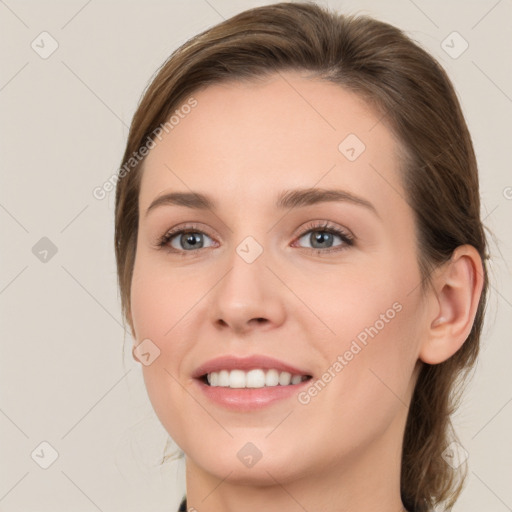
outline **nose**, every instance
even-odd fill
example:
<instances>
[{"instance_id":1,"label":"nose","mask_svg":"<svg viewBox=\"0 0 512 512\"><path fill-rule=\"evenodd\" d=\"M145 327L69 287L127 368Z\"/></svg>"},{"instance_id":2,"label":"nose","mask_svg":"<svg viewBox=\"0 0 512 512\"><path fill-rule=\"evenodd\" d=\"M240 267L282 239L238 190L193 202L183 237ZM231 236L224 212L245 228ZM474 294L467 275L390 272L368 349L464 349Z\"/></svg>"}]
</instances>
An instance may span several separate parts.
<instances>
[{"instance_id":1,"label":"nose","mask_svg":"<svg viewBox=\"0 0 512 512\"><path fill-rule=\"evenodd\" d=\"M238 335L246 334L255 329L271 329L277 327L283 323L285 316L284 304L286 289L281 282L266 265L265 251L254 261L250 263L244 260L235 250L233 255L230 259L230 267L212 292L211 300L213 305L211 309L211 320L217 330L229 330Z\"/></svg>"}]
</instances>

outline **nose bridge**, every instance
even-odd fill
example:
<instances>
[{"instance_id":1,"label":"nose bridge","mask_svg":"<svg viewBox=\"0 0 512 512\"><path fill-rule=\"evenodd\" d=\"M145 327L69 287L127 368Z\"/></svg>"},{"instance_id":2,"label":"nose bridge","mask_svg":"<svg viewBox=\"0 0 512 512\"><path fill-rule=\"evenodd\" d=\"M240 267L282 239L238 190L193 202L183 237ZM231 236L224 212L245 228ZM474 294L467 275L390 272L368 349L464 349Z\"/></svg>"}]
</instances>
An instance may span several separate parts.
<instances>
[{"instance_id":1,"label":"nose bridge","mask_svg":"<svg viewBox=\"0 0 512 512\"><path fill-rule=\"evenodd\" d=\"M267 255L262 245L253 236L248 236L241 241L237 246L233 247L228 259L229 271L222 283L219 291L222 290L222 294L219 299L226 299L230 301L230 307L247 308L248 306L255 310L263 304L265 297L265 293L266 283L268 276L265 275ZM229 305L226 301L225 306Z\"/></svg>"},{"instance_id":2,"label":"nose bridge","mask_svg":"<svg viewBox=\"0 0 512 512\"><path fill-rule=\"evenodd\" d=\"M260 324L264 320L271 323L280 323L284 312L279 292L276 286L275 278L266 266L268 262L268 252L255 237L248 235L230 251L227 263L227 272L215 288L213 314L212 320L240 331L246 330L252 324Z\"/></svg>"}]
</instances>

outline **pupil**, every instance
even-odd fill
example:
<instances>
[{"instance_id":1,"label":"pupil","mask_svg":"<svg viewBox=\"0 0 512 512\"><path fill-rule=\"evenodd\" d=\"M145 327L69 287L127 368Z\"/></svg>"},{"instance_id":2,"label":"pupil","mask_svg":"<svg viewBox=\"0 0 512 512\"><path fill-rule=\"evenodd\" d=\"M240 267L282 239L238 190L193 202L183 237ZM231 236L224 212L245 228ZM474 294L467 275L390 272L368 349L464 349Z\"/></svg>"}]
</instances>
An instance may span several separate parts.
<instances>
[{"instance_id":1,"label":"pupil","mask_svg":"<svg viewBox=\"0 0 512 512\"><path fill-rule=\"evenodd\" d=\"M331 233L321 232L317 232L317 235L312 235L315 243L321 243L329 240L332 235ZM313 246L315 245L313 244L312 244Z\"/></svg>"},{"instance_id":2,"label":"pupil","mask_svg":"<svg viewBox=\"0 0 512 512\"><path fill-rule=\"evenodd\" d=\"M198 238L199 234L191 234L190 233L182 235L183 247L186 247L187 245L191 248L203 247L202 246L202 244L200 240L198 242Z\"/></svg>"}]
</instances>

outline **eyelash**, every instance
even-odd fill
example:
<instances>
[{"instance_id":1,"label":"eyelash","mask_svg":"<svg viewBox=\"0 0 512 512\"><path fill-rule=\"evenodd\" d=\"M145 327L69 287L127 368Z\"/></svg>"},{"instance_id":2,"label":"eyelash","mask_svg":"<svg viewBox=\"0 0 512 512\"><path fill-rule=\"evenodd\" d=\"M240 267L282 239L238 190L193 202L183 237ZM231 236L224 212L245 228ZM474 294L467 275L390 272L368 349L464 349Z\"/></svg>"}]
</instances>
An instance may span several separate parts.
<instances>
[{"instance_id":1,"label":"eyelash","mask_svg":"<svg viewBox=\"0 0 512 512\"><path fill-rule=\"evenodd\" d=\"M309 250L315 254L323 256L327 253L340 252L354 245L354 237L347 232L342 230L327 221L321 224L313 222L307 225L301 233L297 236L297 241L310 232L315 231L332 234L337 236L343 241L343 245L325 249L303 248ZM203 232L198 226L191 224L184 227L167 232L157 240L156 247L167 250L167 252L177 254L183 257L188 257L192 253L197 253L200 249L187 251L178 250L169 246L169 242L177 235L189 233L200 233L209 236L208 234Z\"/></svg>"}]
</instances>

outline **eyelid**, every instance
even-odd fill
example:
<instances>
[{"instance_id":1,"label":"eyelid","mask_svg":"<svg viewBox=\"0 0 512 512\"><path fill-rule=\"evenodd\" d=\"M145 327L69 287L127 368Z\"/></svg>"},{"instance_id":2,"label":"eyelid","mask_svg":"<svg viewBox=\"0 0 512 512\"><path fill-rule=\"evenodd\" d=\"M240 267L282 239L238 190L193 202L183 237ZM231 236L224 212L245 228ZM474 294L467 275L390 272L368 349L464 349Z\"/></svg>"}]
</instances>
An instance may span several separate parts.
<instances>
[{"instance_id":1,"label":"eyelid","mask_svg":"<svg viewBox=\"0 0 512 512\"><path fill-rule=\"evenodd\" d=\"M194 251L188 251L178 250L170 247L166 245L173 238L177 235L189 232L196 233L200 233L205 235L212 239L215 237L220 239L220 236L216 234L208 234L209 229L206 229L198 223L191 222L176 226L166 231L165 231L163 235L159 235L153 245L157 248L167 248L171 252L178 253L178 252L182 253L186 252L190 253L194 252L198 252L198 250Z\"/></svg>"},{"instance_id":2,"label":"eyelid","mask_svg":"<svg viewBox=\"0 0 512 512\"><path fill-rule=\"evenodd\" d=\"M337 232L342 235L348 239L355 240L355 236L347 229L343 227L333 223L330 221L322 219L318 219L310 221L305 225L303 225L295 232L294 236L297 238L301 238L305 234L311 231L316 231Z\"/></svg>"},{"instance_id":3,"label":"eyelid","mask_svg":"<svg viewBox=\"0 0 512 512\"><path fill-rule=\"evenodd\" d=\"M320 220L315 220L309 222L306 226L302 226L293 243L293 247L296 242L309 233L316 231L330 233L340 238L344 242L340 245L322 249L314 248L310 247L302 248L317 255L327 255L331 253L339 253L353 246L356 238L350 231L327 220L319 221Z\"/></svg>"}]
</instances>

